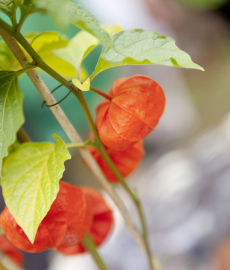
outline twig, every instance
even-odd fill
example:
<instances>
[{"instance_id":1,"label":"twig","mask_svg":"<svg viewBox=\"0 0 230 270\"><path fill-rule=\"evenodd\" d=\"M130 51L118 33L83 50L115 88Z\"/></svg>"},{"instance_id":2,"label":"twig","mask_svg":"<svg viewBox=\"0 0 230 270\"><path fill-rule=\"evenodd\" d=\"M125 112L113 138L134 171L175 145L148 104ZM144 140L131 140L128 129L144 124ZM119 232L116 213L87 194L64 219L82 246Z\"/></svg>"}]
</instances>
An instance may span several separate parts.
<instances>
[{"instance_id":1,"label":"twig","mask_svg":"<svg viewBox=\"0 0 230 270\"><path fill-rule=\"evenodd\" d=\"M100 269L101 270L108 270L106 266L103 261L102 261L100 256L98 252L95 244L93 240L89 234L87 235L86 236L82 242L82 243L85 248L91 255L96 263Z\"/></svg>"},{"instance_id":2,"label":"twig","mask_svg":"<svg viewBox=\"0 0 230 270\"><path fill-rule=\"evenodd\" d=\"M94 159L90 154L87 149L83 148L78 148L79 152L90 168L98 182L101 186L110 196L120 211L126 223L126 224L133 236L136 241L145 252L147 252L146 247L141 235L136 228L132 222L123 203L118 195L112 186L108 182L101 170ZM70 140L74 143L83 143L81 138L59 105L54 106L49 108L50 109L66 133ZM0 33L2 37L11 50L14 54L17 59L22 66L22 67L26 67L29 61L15 40L0 26ZM55 99L49 91L45 84L34 69L27 72L27 73L33 83L45 101L49 104L57 103ZM155 265L155 260L153 257L152 259Z\"/></svg>"}]
</instances>

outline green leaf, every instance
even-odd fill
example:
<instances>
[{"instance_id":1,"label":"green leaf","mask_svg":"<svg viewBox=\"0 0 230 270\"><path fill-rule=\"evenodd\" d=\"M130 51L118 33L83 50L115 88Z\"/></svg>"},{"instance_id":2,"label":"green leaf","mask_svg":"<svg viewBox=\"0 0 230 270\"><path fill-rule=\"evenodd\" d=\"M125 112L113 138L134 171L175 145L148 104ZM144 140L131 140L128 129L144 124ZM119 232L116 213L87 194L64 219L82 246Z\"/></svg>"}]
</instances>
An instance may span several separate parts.
<instances>
[{"instance_id":1,"label":"green leaf","mask_svg":"<svg viewBox=\"0 0 230 270\"><path fill-rule=\"evenodd\" d=\"M17 63L17 61L14 55L6 44L2 39L0 42L0 70L6 70L13 69L17 66L16 65L20 66Z\"/></svg>"},{"instance_id":2,"label":"green leaf","mask_svg":"<svg viewBox=\"0 0 230 270\"><path fill-rule=\"evenodd\" d=\"M21 19L23 20L27 17L35 12L36 12L36 8L35 4L33 0L24 0L22 4L21 6L20 4L21 15Z\"/></svg>"},{"instance_id":3,"label":"green leaf","mask_svg":"<svg viewBox=\"0 0 230 270\"><path fill-rule=\"evenodd\" d=\"M51 15L56 23L57 23L59 27L64 28L66 28L68 24L69 20L68 21L69 13L69 1L67 0L33 0L37 9L42 12L51 14Z\"/></svg>"},{"instance_id":4,"label":"green leaf","mask_svg":"<svg viewBox=\"0 0 230 270\"><path fill-rule=\"evenodd\" d=\"M89 91L90 89L90 78L88 78L85 82L81 83L78 79L74 79L72 80L73 84L77 87L82 91Z\"/></svg>"},{"instance_id":5,"label":"green leaf","mask_svg":"<svg viewBox=\"0 0 230 270\"><path fill-rule=\"evenodd\" d=\"M98 21L91 13L86 10L82 9L80 6L75 4L71 2L69 2L69 19L71 23L84 30L88 32L98 39L99 39L101 43L108 46L109 47L113 47L113 45L110 38L108 32L101 28L101 27Z\"/></svg>"},{"instance_id":6,"label":"green leaf","mask_svg":"<svg viewBox=\"0 0 230 270\"><path fill-rule=\"evenodd\" d=\"M53 54L69 63L78 71L84 58L100 43L99 40L87 32L85 31L81 31L71 39L68 45L64 48L52 51Z\"/></svg>"},{"instance_id":7,"label":"green leaf","mask_svg":"<svg viewBox=\"0 0 230 270\"><path fill-rule=\"evenodd\" d=\"M111 36L112 36L119 32L123 30L123 27L119 24L114 24L112 25L101 25L101 27L107 31L110 37Z\"/></svg>"},{"instance_id":8,"label":"green leaf","mask_svg":"<svg viewBox=\"0 0 230 270\"><path fill-rule=\"evenodd\" d=\"M68 45L69 41L66 37L58 33L49 31L34 36L33 38L30 37L31 42L30 42L35 51L41 56L48 65L52 67L55 71L59 73L63 76L70 77L75 77L76 75L76 71L74 67L70 64L59 57L58 57L51 52L53 51L62 48L66 47Z\"/></svg>"},{"instance_id":9,"label":"green leaf","mask_svg":"<svg viewBox=\"0 0 230 270\"><path fill-rule=\"evenodd\" d=\"M0 11L1 11L7 15L11 20L13 16L16 11L17 7L21 4L22 0L0 0Z\"/></svg>"},{"instance_id":10,"label":"green leaf","mask_svg":"<svg viewBox=\"0 0 230 270\"><path fill-rule=\"evenodd\" d=\"M33 244L35 237L39 225L49 210L58 193L59 187L59 181L63 174L64 170L64 162L71 157L70 156L65 144L58 135L54 135L57 144L48 143L44 142L40 143L24 143L19 146L18 149L6 158L3 167L3 174L1 183L3 191L3 195L10 212Z\"/></svg>"},{"instance_id":11,"label":"green leaf","mask_svg":"<svg viewBox=\"0 0 230 270\"><path fill-rule=\"evenodd\" d=\"M115 51L107 46L104 46L94 73L91 76L91 80L98 74L104 70L114 67L124 65L146 65L150 64L159 65L173 66L177 67L198 69L203 71L203 68L198 65L193 63L189 55L181 50L175 45L175 41L171 38L162 35L157 33L152 33L145 30L139 29L132 29L134 30L122 31L118 33L112 37L112 41L115 45L116 51Z\"/></svg>"},{"instance_id":12,"label":"green leaf","mask_svg":"<svg viewBox=\"0 0 230 270\"><path fill-rule=\"evenodd\" d=\"M22 107L22 98L23 96L19 88L17 76L17 73L12 71L0 71L0 171L2 167L2 159L8 155L8 147L13 144L16 138L16 133L23 123L24 119Z\"/></svg>"}]
</instances>

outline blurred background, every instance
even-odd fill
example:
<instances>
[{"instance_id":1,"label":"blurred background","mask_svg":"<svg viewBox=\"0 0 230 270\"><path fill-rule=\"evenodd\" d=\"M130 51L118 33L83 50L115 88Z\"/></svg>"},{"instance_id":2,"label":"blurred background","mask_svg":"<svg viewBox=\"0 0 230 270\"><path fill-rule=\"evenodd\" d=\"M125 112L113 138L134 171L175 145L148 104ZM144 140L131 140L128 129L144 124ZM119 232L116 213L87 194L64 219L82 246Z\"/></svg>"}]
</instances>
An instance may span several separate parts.
<instances>
[{"instance_id":1,"label":"blurred background","mask_svg":"<svg viewBox=\"0 0 230 270\"><path fill-rule=\"evenodd\" d=\"M92 85L108 93L112 84L117 78L130 76L136 74L144 74L156 80L164 89L166 96L166 109L156 129L144 140L146 155L140 167L127 181L132 187L137 189L143 203L148 223L151 245L164 270L230 270L230 74L230 0L85 0L76 2L88 10L103 24L120 23L125 30L133 28L140 28L170 36L176 40L176 44L183 50L190 54L194 62L205 68L205 72L158 66L126 66L104 71L93 80ZM115 225L110 237L99 249L110 270L148 270L148 261L127 230L119 213L111 201L107 198L114 211ZM68 139L48 108L41 109L42 100L27 77L24 75L20 83L24 96L24 111L26 119L25 129L34 141L52 141L52 134L56 133L68 143ZM64 269L93 270L98 269L88 255L63 257L52 250L38 254L26 254L25 269L30 270L60 270ZM99 188L93 177L84 166L77 151L73 151L71 160L66 163L66 170L62 179L76 185L87 185ZM22 29L23 33L48 31L59 31L71 38L79 31L72 25L65 31L58 29L50 17L35 14L28 19ZM80 106L74 96L70 96L60 104L78 131L86 140L90 130ZM102 48L98 48L89 55L84 63L89 75L93 70ZM124 200L133 218L138 226L135 209L120 186L116 185L117 190ZM95 116L95 108L102 98L88 91L85 95L92 111ZM41 75L51 90L59 84L46 75ZM55 96L59 100L67 90L61 89ZM2 201L1 210L5 207Z\"/></svg>"}]
</instances>

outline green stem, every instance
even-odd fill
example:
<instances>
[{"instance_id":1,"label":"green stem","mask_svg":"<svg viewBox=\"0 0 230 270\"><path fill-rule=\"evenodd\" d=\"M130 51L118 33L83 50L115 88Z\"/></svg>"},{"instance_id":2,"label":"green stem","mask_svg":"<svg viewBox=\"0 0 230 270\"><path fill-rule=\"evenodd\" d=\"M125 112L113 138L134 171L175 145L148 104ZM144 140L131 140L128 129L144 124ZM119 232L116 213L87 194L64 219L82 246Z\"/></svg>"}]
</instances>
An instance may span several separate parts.
<instances>
[{"instance_id":1,"label":"green stem","mask_svg":"<svg viewBox=\"0 0 230 270\"><path fill-rule=\"evenodd\" d=\"M0 265L0 269L3 270L8 270L1 262Z\"/></svg>"},{"instance_id":2,"label":"green stem","mask_svg":"<svg viewBox=\"0 0 230 270\"><path fill-rule=\"evenodd\" d=\"M94 92L104 97L109 100L112 100L112 97L109 95L94 87L90 86L90 89Z\"/></svg>"},{"instance_id":3,"label":"green stem","mask_svg":"<svg viewBox=\"0 0 230 270\"><path fill-rule=\"evenodd\" d=\"M32 14L31 12L26 14L23 14L22 8L21 10L21 14L22 14L18 24L17 23L16 30L17 32L21 32L20 31L25 21L28 17L28 16Z\"/></svg>"},{"instance_id":4,"label":"green stem","mask_svg":"<svg viewBox=\"0 0 230 270\"><path fill-rule=\"evenodd\" d=\"M100 270L108 270L106 266L100 256L98 252L97 251L96 245L95 244L89 234L83 239L82 243L86 250L88 250L88 251L92 256L97 264Z\"/></svg>"},{"instance_id":5,"label":"green stem","mask_svg":"<svg viewBox=\"0 0 230 270\"><path fill-rule=\"evenodd\" d=\"M15 38L24 48L29 54L37 65L47 73L58 81L74 93L78 99L82 107L91 128L95 138L95 144L98 150L103 157L106 161L122 185L128 193L132 199L136 207L141 221L143 237L149 260L151 266L151 270L154 270L155 268L152 261L150 247L148 241L148 237L147 228L145 220L144 215L140 201L137 195L133 193L112 161L108 155L105 149L103 144L100 139L89 109L82 92L75 86L65 79L46 64L40 56L36 52L27 41L21 33L14 32L12 27L6 23L0 18L0 26L7 32Z\"/></svg>"},{"instance_id":6,"label":"green stem","mask_svg":"<svg viewBox=\"0 0 230 270\"><path fill-rule=\"evenodd\" d=\"M67 149L68 148L72 148L76 147L79 148L79 147L94 146L92 144L92 140L91 139L89 140L85 141L87 142L81 143L72 143L66 144Z\"/></svg>"},{"instance_id":7,"label":"green stem","mask_svg":"<svg viewBox=\"0 0 230 270\"><path fill-rule=\"evenodd\" d=\"M123 177L114 164L107 153L103 144L101 141L96 128L89 109L83 94L80 90L77 94L78 99L83 109L91 128L95 138L95 144L98 150L115 175L118 179L121 184L130 196L132 199L137 209L138 214L141 222L142 230L142 234L145 244L148 256L149 263L152 270L156 269L155 268L153 264L152 258L151 251L148 239L148 232L145 218L144 214L139 197L131 190L125 181Z\"/></svg>"},{"instance_id":8,"label":"green stem","mask_svg":"<svg viewBox=\"0 0 230 270\"><path fill-rule=\"evenodd\" d=\"M17 73L18 77L28 71L32 69L34 69L38 67L37 65L28 65L28 67L22 69L17 71Z\"/></svg>"}]
</instances>

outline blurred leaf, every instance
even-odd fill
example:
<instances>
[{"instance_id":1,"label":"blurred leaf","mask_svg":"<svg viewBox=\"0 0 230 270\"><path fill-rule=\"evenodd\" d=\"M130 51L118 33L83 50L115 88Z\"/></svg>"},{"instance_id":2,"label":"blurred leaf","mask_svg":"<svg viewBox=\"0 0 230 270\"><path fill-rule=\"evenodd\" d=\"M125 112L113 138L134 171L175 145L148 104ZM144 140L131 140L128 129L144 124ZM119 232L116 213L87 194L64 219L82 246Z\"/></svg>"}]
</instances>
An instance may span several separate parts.
<instances>
[{"instance_id":1,"label":"blurred leaf","mask_svg":"<svg viewBox=\"0 0 230 270\"><path fill-rule=\"evenodd\" d=\"M37 9L45 13L49 13L53 18L57 25L62 28L66 28L68 24L69 20L68 21L69 15L69 1L67 0L33 0Z\"/></svg>"},{"instance_id":2,"label":"blurred leaf","mask_svg":"<svg viewBox=\"0 0 230 270\"><path fill-rule=\"evenodd\" d=\"M74 79L72 80L73 84L77 87L82 91L89 91L90 89L90 78L88 78L85 82L81 83L78 79Z\"/></svg>"},{"instance_id":3,"label":"blurred leaf","mask_svg":"<svg viewBox=\"0 0 230 270\"><path fill-rule=\"evenodd\" d=\"M216 9L220 7L228 1L226 0L180 0L180 1L185 3L194 7L203 8L212 9Z\"/></svg>"},{"instance_id":4,"label":"blurred leaf","mask_svg":"<svg viewBox=\"0 0 230 270\"><path fill-rule=\"evenodd\" d=\"M98 39L99 39L101 43L108 46L109 47L113 46L113 45L109 36L107 32L103 29L101 27L98 21L91 13L86 10L82 9L80 6L75 4L71 2L69 2L69 19L71 23L84 30L88 32Z\"/></svg>"},{"instance_id":5,"label":"blurred leaf","mask_svg":"<svg viewBox=\"0 0 230 270\"><path fill-rule=\"evenodd\" d=\"M17 63L17 61L15 57L9 48L3 40L1 40L0 43L0 70L13 70L15 67Z\"/></svg>"},{"instance_id":6,"label":"blurred leaf","mask_svg":"<svg viewBox=\"0 0 230 270\"><path fill-rule=\"evenodd\" d=\"M112 36L119 32L123 30L123 27L119 24L114 24L112 25L101 25L101 27L107 31L110 37L111 36Z\"/></svg>"},{"instance_id":7,"label":"blurred leaf","mask_svg":"<svg viewBox=\"0 0 230 270\"><path fill-rule=\"evenodd\" d=\"M23 5L20 5L21 14L21 18L22 20L35 12L36 12L36 8L35 4L33 0L24 0L22 4Z\"/></svg>"},{"instance_id":8,"label":"blurred leaf","mask_svg":"<svg viewBox=\"0 0 230 270\"><path fill-rule=\"evenodd\" d=\"M7 15L11 20L13 16L16 11L17 7L22 3L22 0L0 0L0 11L1 11Z\"/></svg>"},{"instance_id":9,"label":"blurred leaf","mask_svg":"<svg viewBox=\"0 0 230 270\"><path fill-rule=\"evenodd\" d=\"M64 48L52 51L53 54L71 64L76 70L78 72L79 67L86 56L99 44L99 40L90 34L84 31L81 31L71 39L68 45Z\"/></svg>"},{"instance_id":10,"label":"blurred leaf","mask_svg":"<svg viewBox=\"0 0 230 270\"><path fill-rule=\"evenodd\" d=\"M15 142L16 137L16 133L23 123L24 119L22 105L22 98L23 96L19 88L18 84L17 73L12 71L0 71L0 172L2 167L2 159L8 155L8 147Z\"/></svg>"},{"instance_id":11,"label":"blurred leaf","mask_svg":"<svg viewBox=\"0 0 230 270\"><path fill-rule=\"evenodd\" d=\"M10 212L21 227L32 243L33 243L38 227L40 223L46 215L57 195L59 188L59 181L63 174L64 170L64 162L68 159L70 159L70 155L63 141L55 134L56 144L41 142L43 143L24 143L19 146L18 149L6 158L3 167L3 175L1 183L3 190L3 195Z\"/></svg>"},{"instance_id":12,"label":"blurred leaf","mask_svg":"<svg viewBox=\"0 0 230 270\"><path fill-rule=\"evenodd\" d=\"M132 29L134 30L122 31L113 36L112 39L116 49L116 52L111 48L104 46L96 67L95 71L91 76L91 80L98 74L104 70L114 67L124 65L146 65L150 64L171 66L196 69L203 70L203 68L196 64L192 62L191 57L186 53L181 50L175 45L175 41L171 38L162 35L157 33L152 33L145 30L139 29Z\"/></svg>"},{"instance_id":13,"label":"blurred leaf","mask_svg":"<svg viewBox=\"0 0 230 270\"><path fill-rule=\"evenodd\" d=\"M32 46L39 55L43 58L46 63L52 67L55 71L59 73L63 76L69 78L76 77L76 71L74 67L70 64L62 59L54 55L52 51L57 49L66 47L70 41L66 37L62 35L55 32L45 32L43 33L28 33L24 35L27 40ZM17 60L4 41L0 41L0 70L17 70L21 69L21 66ZM83 67L81 70L81 78L83 79L87 78L87 72ZM32 59L26 51L21 47L21 48L29 60L32 61Z\"/></svg>"},{"instance_id":14,"label":"blurred leaf","mask_svg":"<svg viewBox=\"0 0 230 270\"><path fill-rule=\"evenodd\" d=\"M57 72L64 76L69 77L76 77L76 71L74 67L73 66L62 59L53 54L52 51L58 49L66 47L68 45L69 41L66 37L62 35L55 32L45 32L35 36L35 37L31 39L31 44L32 46L35 50L49 66L50 66Z\"/></svg>"},{"instance_id":15,"label":"blurred leaf","mask_svg":"<svg viewBox=\"0 0 230 270\"><path fill-rule=\"evenodd\" d=\"M8 153L9 155L16 151L19 146L21 145L19 141L18 140L17 138L15 141L15 142L8 147Z\"/></svg>"}]
</instances>

